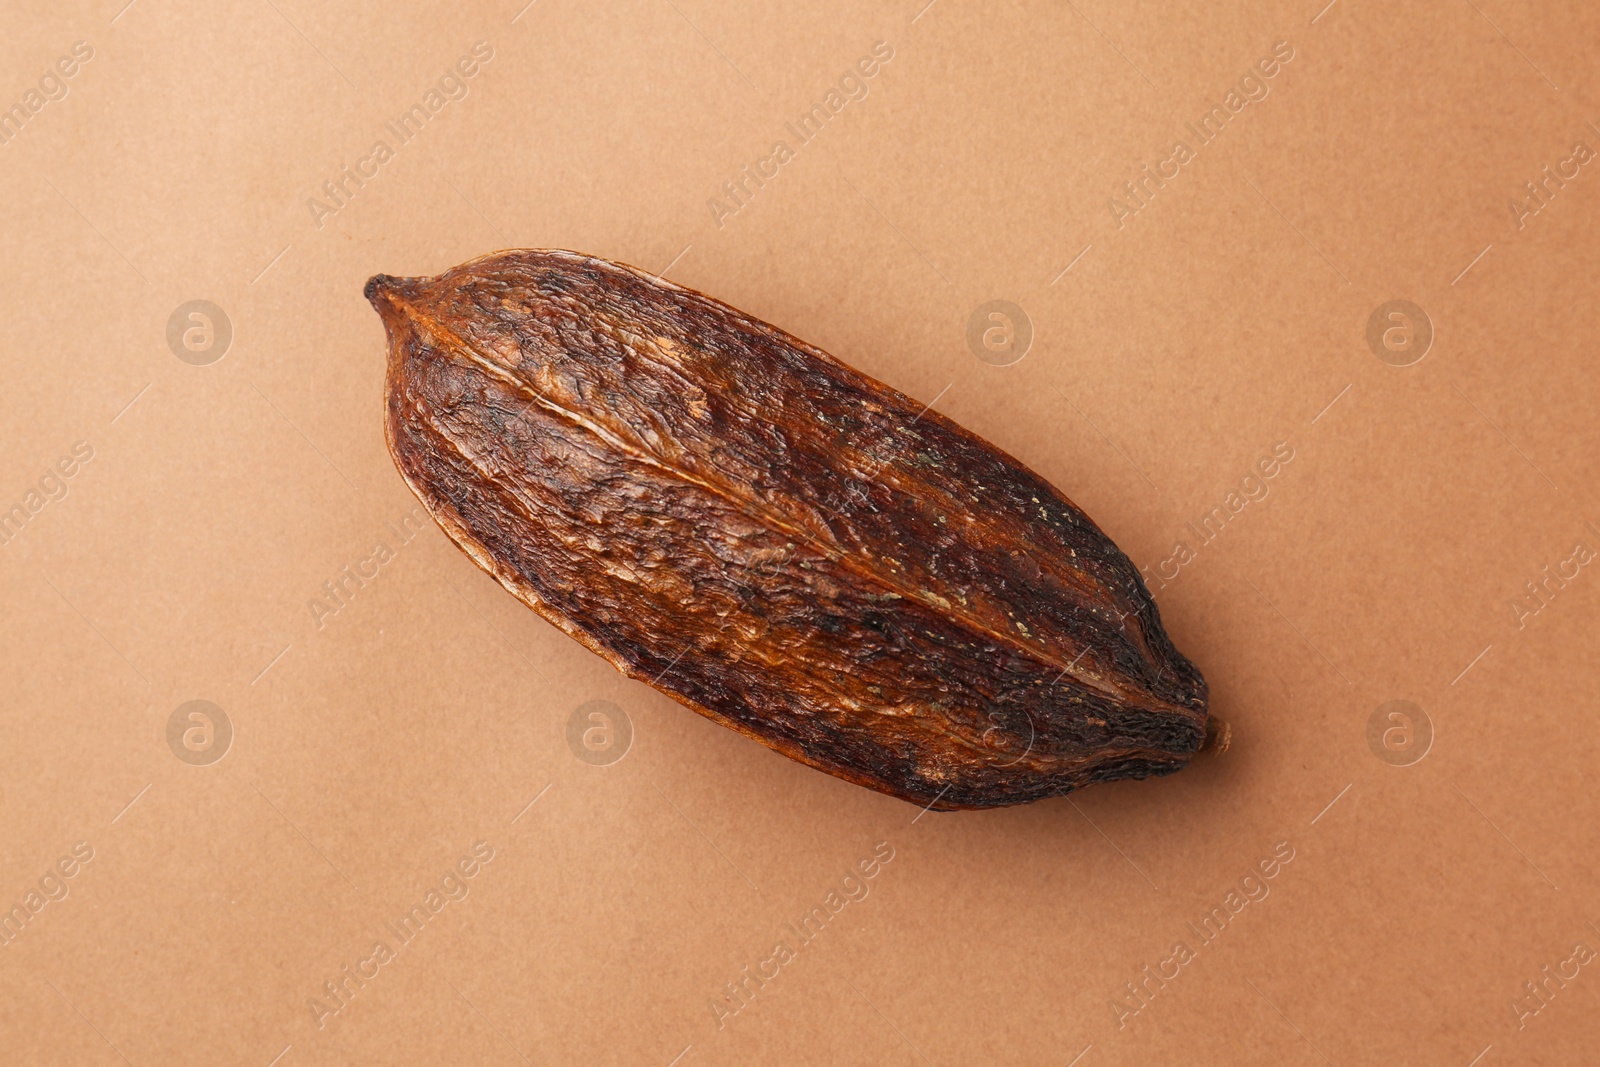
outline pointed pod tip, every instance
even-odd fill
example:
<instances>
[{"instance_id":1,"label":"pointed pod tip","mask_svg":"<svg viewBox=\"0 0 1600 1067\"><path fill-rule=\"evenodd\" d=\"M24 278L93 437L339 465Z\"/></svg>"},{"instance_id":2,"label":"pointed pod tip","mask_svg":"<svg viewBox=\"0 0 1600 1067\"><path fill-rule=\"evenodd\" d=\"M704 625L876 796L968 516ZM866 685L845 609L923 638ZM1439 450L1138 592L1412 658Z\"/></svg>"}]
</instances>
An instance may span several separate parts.
<instances>
[{"instance_id":1,"label":"pointed pod tip","mask_svg":"<svg viewBox=\"0 0 1600 1067\"><path fill-rule=\"evenodd\" d=\"M385 306L391 302L398 296L407 295L414 291L416 279L397 277L384 274L376 274L367 281L363 291L366 298L379 312L385 311Z\"/></svg>"},{"instance_id":2,"label":"pointed pod tip","mask_svg":"<svg viewBox=\"0 0 1600 1067\"><path fill-rule=\"evenodd\" d=\"M363 292L366 299L376 307L378 306L379 295L392 280L389 276L382 274L373 275L366 283Z\"/></svg>"},{"instance_id":3,"label":"pointed pod tip","mask_svg":"<svg viewBox=\"0 0 1600 1067\"><path fill-rule=\"evenodd\" d=\"M421 287L428 279L390 276L385 274L378 274L371 277L364 286L364 296L378 313L389 331L400 329L408 318L406 308L420 295Z\"/></svg>"},{"instance_id":4,"label":"pointed pod tip","mask_svg":"<svg viewBox=\"0 0 1600 1067\"><path fill-rule=\"evenodd\" d=\"M1210 716L1207 721L1206 734L1200 749L1209 751L1215 756L1220 756L1227 751L1231 743L1231 726L1226 722Z\"/></svg>"},{"instance_id":5,"label":"pointed pod tip","mask_svg":"<svg viewBox=\"0 0 1600 1067\"><path fill-rule=\"evenodd\" d=\"M381 311L386 303L412 299L419 295L423 287L430 279L421 277L401 277L384 274L376 274L367 281L363 291L366 298Z\"/></svg>"}]
</instances>

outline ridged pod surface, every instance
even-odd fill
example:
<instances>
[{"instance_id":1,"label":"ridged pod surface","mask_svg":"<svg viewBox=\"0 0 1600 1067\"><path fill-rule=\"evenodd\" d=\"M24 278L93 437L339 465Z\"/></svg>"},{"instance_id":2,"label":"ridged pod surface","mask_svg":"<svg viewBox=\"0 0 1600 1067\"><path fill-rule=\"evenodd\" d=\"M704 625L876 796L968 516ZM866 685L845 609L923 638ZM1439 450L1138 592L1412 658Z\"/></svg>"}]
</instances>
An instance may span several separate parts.
<instances>
[{"instance_id":1,"label":"ridged pod surface","mask_svg":"<svg viewBox=\"0 0 1600 1067\"><path fill-rule=\"evenodd\" d=\"M1077 506L1018 461L934 411L778 329L712 299L620 264L560 250L496 253L431 278L372 277L365 290L388 330L386 433L395 464L423 504L459 547L529 607L623 671L782 754L847 780L938 810L1025 803L1097 782L1170 773L1185 766L1207 737L1207 688L1199 671L1171 645L1137 569Z\"/></svg>"}]
</instances>

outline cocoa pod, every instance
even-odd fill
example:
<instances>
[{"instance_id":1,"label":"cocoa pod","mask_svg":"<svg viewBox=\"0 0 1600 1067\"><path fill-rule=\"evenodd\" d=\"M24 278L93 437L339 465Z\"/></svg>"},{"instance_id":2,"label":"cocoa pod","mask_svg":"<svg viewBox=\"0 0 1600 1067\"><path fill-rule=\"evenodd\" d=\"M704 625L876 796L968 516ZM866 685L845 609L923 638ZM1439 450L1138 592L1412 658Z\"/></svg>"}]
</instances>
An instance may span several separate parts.
<instances>
[{"instance_id":1,"label":"cocoa pod","mask_svg":"<svg viewBox=\"0 0 1600 1067\"><path fill-rule=\"evenodd\" d=\"M629 676L649 683L700 714L835 776L935 809L980 808L1032 801L1096 782L1166 774L1184 767L1207 737L1207 688L1199 671L1171 645L1137 569L1078 507L1022 464L936 412L782 331L710 298L616 263L564 251L528 250L483 257L433 278L372 277L364 290L388 329L386 439L401 474L450 538L517 598Z\"/></svg>"}]
</instances>

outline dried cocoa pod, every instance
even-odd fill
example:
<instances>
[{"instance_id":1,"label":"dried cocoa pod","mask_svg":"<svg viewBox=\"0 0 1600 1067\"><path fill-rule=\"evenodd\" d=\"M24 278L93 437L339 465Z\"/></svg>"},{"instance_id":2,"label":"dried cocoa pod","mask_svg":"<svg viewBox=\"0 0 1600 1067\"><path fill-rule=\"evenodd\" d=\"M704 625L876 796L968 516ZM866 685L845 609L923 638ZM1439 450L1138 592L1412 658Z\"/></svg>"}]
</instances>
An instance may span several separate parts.
<instances>
[{"instance_id":1,"label":"dried cocoa pod","mask_svg":"<svg viewBox=\"0 0 1600 1067\"><path fill-rule=\"evenodd\" d=\"M485 256L434 278L373 277L364 290L388 328L387 439L397 467L427 509L462 550L533 610L632 677L789 757L862 785L935 809L982 808L1030 801L1101 781L1166 774L1182 768L1207 738L1206 684L1197 669L1172 646L1136 568L1080 509L1021 463L932 410L776 328L710 298L616 263L564 251L532 250Z\"/></svg>"}]
</instances>

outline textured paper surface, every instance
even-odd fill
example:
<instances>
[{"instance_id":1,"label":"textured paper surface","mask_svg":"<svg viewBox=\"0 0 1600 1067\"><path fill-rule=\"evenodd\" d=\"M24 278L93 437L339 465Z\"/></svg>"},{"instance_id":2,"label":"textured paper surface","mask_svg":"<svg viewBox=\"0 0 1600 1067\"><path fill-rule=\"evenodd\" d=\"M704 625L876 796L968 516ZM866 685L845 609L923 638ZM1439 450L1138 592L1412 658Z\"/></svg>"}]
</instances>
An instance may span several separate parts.
<instances>
[{"instance_id":1,"label":"textured paper surface","mask_svg":"<svg viewBox=\"0 0 1600 1067\"><path fill-rule=\"evenodd\" d=\"M5 447L0 456L0 711L7 764L0 797L0 1062L26 1064L640 1063L644 1064L1582 1063L1600 1035L1600 936L1594 807L1597 597L1596 223L1600 218L1600 10L1579 3L1246 3L1186 11L1149 3L738 6L706 0L428 4L113 1L11 6L0 42L0 203ZM384 334L360 290L370 274L424 275L501 247L568 247L656 271L787 329L988 437L1065 490L1143 567L1176 644L1204 670L1234 747L1177 775L984 814L928 814L791 763L626 679L515 602L423 518L385 453L380 414Z\"/></svg>"}]
</instances>

